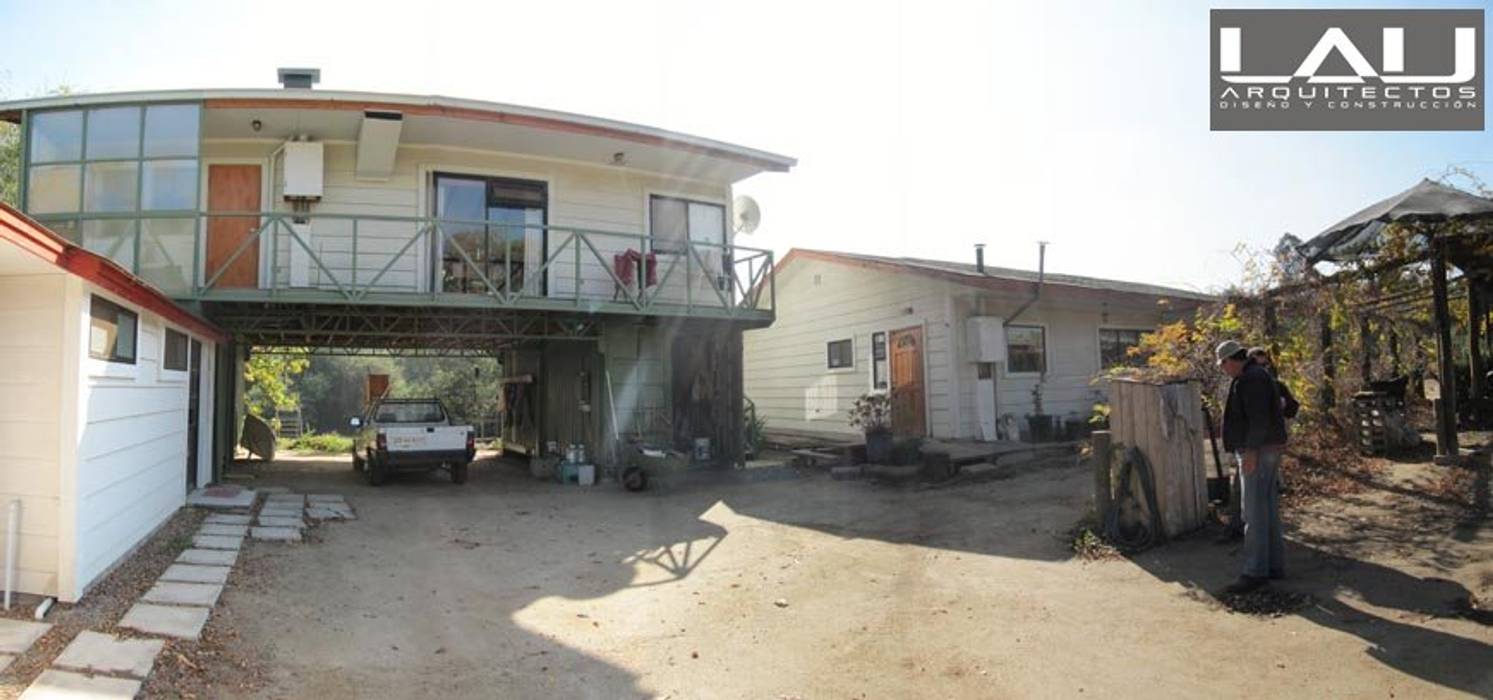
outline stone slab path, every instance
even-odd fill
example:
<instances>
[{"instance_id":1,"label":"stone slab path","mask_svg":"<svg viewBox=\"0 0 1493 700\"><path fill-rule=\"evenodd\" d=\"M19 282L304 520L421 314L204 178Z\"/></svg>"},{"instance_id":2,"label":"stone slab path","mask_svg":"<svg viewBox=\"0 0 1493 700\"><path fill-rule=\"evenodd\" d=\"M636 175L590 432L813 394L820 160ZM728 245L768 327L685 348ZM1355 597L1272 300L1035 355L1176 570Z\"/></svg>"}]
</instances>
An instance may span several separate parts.
<instances>
[{"instance_id":1,"label":"stone slab path","mask_svg":"<svg viewBox=\"0 0 1493 700\"><path fill-rule=\"evenodd\" d=\"M236 562L239 553L238 550L204 549L192 548L184 551L176 558L177 563L194 565L233 566Z\"/></svg>"},{"instance_id":2,"label":"stone slab path","mask_svg":"<svg viewBox=\"0 0 1493 700\"><path fill-rule=\"evenodd\" d=\"M136 697L142 685L140 680L102 676L91 676L48 668L20 696L20 700L128 700Z\"/></svg>"},{"instance_id":3,"label":"stone slab path","mask_svg":"<svg viewBox=\"0 0 1493 700\"><path fill-rule=\"evenodd\" d=\"M225 584L232 567L228 565L203 565L179 563L171 565L161 576L160 580L192 583Z\"/></svg>"},{"instance_id":4,"label":"stone slab path","mask_svg":"<svg viewBox=\"0 0 1493 700\"><path fill-rule=\"evenodd\" d=\"M343 496L332 494L303 495L290 493L282 487L266 487L259 491L268 495L256 516L245 510L211 513L193 537L193 548L185 549L120 621L117 626L154 636L190 640L198 639L225 587L246 536L261 540L300 542L308 513L317 520L350 519L354 517ZM160 639L119 638L93 631L82 631L21 695L22 700L135 698L166 642ZM52 627L48 624L0 618L0 672ZM253 508L256 492L232 486L203 489L191 495L191 504L230 509Z\"/></svg>"},{"instance_id":5,"label":"stone slab path","mask_svg":"<svg viewBox=\"0 0 1493 700\"><path fill-rule=\"evenodd\" d=\"M120 621L119 626L150 634L193 640L198 638L209 617L210 609L195 607L180 607L137 602Z\"/></svg>"},{"instance_id":6,"label":"stone slab path","mask_svg":"<svg viewBox=\"0 0 1493 700\"><path fill-rule=\"evenodd\" d=\"M106 634L92 631L82 631L53 662L52 666L88 672L124 675L139 679L146 678L153 667L156 656L164 647L165 641L156 639L119 639Z\"/></svg>"}]
</instances>

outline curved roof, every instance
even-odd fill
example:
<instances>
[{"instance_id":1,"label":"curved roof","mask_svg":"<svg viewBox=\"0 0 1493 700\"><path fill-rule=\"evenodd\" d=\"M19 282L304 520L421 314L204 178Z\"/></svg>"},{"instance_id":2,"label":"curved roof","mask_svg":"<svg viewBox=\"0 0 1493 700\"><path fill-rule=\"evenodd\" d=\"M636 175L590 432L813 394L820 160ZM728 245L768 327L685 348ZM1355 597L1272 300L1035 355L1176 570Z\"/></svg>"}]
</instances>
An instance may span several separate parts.
<instances>
[{"instance_id":1,"label":"curved roof","mask_svg":"<svg viewBox=\"0 0 1493 700\"><path fill-rule=\"evenodd\" d=\"M372 109L394 110L405 114L441 116L510 124L618 139L689 152L748 164L761 170L784 172L797 164L795 158L697 136L615 120L546 109L445 96L282 88L278 89L206 89L126 92L53 96L0 103L0 119L15 121L24 110L74 107L126 103L180 101L201 101L209 108L252 108L359 110Z\"/></svg>"}]
</instances>

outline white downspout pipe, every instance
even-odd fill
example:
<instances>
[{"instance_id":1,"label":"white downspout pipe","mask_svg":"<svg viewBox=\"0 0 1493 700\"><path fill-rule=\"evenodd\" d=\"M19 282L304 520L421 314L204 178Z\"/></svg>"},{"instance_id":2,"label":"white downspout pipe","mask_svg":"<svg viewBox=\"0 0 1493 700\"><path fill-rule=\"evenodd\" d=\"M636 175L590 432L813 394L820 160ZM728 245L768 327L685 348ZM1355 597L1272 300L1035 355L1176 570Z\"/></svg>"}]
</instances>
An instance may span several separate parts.
<instances>
[{"instance_id":1,"label":"white downspout pipe","mask_svg":"<svg viewBox=\"0 0 1493 700\"><path fill-rule=\"evenodd\" d=\"M11 607L15 581L16 565L16 554L20 521L20 513L21 501L17 499L12 499L9 504L6 536L4 609L8 611Z\"/></svg>"}]
</instances>

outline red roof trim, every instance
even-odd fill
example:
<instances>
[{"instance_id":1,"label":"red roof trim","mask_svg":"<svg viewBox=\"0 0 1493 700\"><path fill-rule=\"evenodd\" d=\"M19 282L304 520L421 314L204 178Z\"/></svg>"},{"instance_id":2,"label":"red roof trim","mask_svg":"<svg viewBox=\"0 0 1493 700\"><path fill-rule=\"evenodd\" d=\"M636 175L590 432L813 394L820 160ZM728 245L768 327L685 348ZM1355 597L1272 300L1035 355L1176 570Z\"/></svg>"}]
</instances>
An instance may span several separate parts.
<instances>
[{"instance_id":1,"label":"red roof trim","mask_svg":"<svg viewBox=\"0 0 1493 700\"><path fill-rule=\"evenodd\" d=\"M232 338L226 331L188 311L154 288L108 259L71 243L7 205L0 204L0 238L67 272L86 280L139 306L149 310L205 339L218 343L227 342Z\"/></svg>"}]
</instances>

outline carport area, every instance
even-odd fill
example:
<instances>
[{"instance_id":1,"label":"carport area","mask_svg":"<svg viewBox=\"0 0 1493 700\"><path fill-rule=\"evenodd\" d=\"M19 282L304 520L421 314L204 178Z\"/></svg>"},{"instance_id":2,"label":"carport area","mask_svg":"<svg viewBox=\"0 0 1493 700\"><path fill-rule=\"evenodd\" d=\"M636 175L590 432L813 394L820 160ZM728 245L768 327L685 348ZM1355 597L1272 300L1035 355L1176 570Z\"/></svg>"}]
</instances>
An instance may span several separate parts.
<instances>
[{"instance_id":1,"label":"carport area","mask_svg":"<svg viewBox=\"0 0 1493 700\"><path fill-rule=\"evenodd\" d=\"M582 698L1115 697L1159 691L1166 696L1242 696L1266 685L1312 696L1488 696L1493 637L1484 623L1443 613L1458 586L1433 587L1425 564L1387 565L1294 537L1289 555L1302 586L1318 603L1293 615L1264 617L1226 612L1203 593L1232 579L1238 565L1231 550L1198 538L1131 559L1084 561L1072 557L1067 534L1085 511L1088 473L1069 459L1012 478L925 488L832 480L818 472L759 480L724 478L633 495L612 484L586 488L532 479L521 464L488 458L475 463L469 483L458 488L439 475L408 475L375 490L356 477L344 457L286 458L258 468L255 483L346 495L359 519L311 530L300 545L254 544L243 553L244 577L226 590L209 631L230 641L229 658L254 658L264 671L258 687L205 687L210 697L578 697ZM1377 521L1372 536L1393 541L1392 523Z\"/></svg>"}]
</instances>

